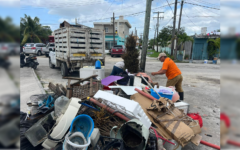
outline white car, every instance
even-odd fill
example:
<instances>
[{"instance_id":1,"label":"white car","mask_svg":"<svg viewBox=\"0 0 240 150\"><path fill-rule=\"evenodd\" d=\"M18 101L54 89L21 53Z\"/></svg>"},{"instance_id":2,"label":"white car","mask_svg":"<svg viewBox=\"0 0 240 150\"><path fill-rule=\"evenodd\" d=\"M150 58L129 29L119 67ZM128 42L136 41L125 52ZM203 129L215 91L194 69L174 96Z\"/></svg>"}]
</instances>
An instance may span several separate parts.
<instances>
[{"instance_id":1,"label":"white car","mask_svg":"<svg viewBox=\"0 0 240 150\"><path fill-rule=\"evenodd\" d=\"M48 43L46 47L42 48L43 53L43 55L44 53L47 58L49 56L49 52L54 49L55 49L55 44L53 43Z\"/></svg>"}]
</instances>

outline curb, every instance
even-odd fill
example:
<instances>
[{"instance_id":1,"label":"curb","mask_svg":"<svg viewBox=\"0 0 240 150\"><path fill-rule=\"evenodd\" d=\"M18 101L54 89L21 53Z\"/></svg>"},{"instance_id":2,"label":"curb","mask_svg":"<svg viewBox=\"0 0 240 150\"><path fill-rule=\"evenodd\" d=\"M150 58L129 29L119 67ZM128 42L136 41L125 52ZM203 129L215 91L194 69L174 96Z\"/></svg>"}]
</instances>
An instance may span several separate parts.
<instances>
[{"instance_id":1,"label":"curb","mask_svg":"<svg viewBox=\"0 0 240 150\"><path fill-rule=\"evenodd\" d=\"M42 94L46 94L46 93L43 87L42 86L42 85L37 77L37 76L33 68L31 68L32 70L32 72L37 82L39 87L41 90Z\"/></svg>"}]
</instances>

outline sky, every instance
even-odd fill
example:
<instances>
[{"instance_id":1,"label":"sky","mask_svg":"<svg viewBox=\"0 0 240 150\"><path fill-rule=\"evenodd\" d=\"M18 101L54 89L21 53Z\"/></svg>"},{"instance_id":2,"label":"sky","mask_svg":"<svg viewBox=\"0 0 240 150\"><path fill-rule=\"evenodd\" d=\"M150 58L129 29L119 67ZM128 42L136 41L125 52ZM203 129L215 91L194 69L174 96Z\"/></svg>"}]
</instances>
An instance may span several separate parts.
<instances>
[{"instance_id":1,"label":"sky","mask_svg":"<svg viewBox=\"0 0 240 150\"><path fill-rule=\"evenodd\" d=\"M9 14L13 19L16 24L20 21L20 17L24 17L24 14L29 15L33 18L37 16L40 20L40 24L50 26L52 30L58 29L60 23L65 20L72 24L75 24L75 18L77 18L79 23L93 28L93 22L109 22L114 12L116 17L122 15L128 20L132 27L129 31L134 31L136 26L138 35L140 36L144 29L145 16L146 4L146 0L56 0L5 0L0 0L1 5L0 10L1 17L5 17ZM201 34L201 27L207 27L207 33L208 33L221 28L221 31L227 31L229 26L235 26L228 21L234 22L236 27L240 19L232 19L237 17L238 11L240 4L237 0L210 0L184 0L182 16L181 27L184 27L188 35ZM150 23L149 38L150 39L154 37L155 26L157 22L156 16L158 15L152 12L164 12L161 16L165 18L160 20L160 25L159 30L161 30L164 26L173 25L174 0L152 0ZM180 4L181 0L178 0L176 28L178 25L180 10ZM13 9L8 9L10 7Z\"/></svg>"}]
</instances>

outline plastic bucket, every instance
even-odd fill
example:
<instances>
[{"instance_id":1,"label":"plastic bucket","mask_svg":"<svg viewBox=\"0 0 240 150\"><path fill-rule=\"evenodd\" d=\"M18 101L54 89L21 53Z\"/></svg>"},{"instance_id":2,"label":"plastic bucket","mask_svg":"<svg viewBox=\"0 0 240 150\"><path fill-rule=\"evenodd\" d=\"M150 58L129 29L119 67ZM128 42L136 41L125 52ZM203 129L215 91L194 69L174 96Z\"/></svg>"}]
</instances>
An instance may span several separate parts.
<instances>
[{"instance_id":1,"label":"plastic bucket","mask_svg":"<svg viewBox=\"0 0 240 150\"><path fill-rule=\"evenodd\" d=\"M204 64L207 64L208 62L208 60L204 60Z\"/></svg>"},{"instance_id":2,"label":"plastic bucket","mask_svg":"<svg viewBox=\"0 0 240 150\"><path fill-rule=\"evenodd\" d=\"M95 63L95 69L101 69L101 63L98 59Z\"/></svg>"}]
</instances>

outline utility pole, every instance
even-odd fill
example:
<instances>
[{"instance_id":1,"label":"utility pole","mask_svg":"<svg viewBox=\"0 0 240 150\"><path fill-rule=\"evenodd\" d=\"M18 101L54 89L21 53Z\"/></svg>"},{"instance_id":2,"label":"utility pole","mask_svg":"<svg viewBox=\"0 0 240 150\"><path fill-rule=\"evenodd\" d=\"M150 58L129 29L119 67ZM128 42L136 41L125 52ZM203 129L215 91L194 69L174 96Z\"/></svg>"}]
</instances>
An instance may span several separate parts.
<instances>
[{"instance_id":1,"label":"utility pole","mask_svg":"<svg viewBox=\"0 0 240 150\"><path fill-rule=\"evenodd\" d=\"M114 12L113 15L113 46L115 46L115 23Z\"/></svg>"},{"instance_id":2,"label":"utility pole","mask_svg":"<svg viewBox=\"0 0 240 150\"><path fill-rule=\"evenodd\" d=\"M180 15L179 19L178 30L177 34L179 34L181 22L182 12L184 0L181 0L181 4Z\"/></svg>"},{"instance_id":3,"label":"utility pole","mask_svg":"<svg viewBox=\"0 0 240 150\"><path fill-rule=\"evenodd\" d=\"M145 72L146 58L147 51L148 45L148 44L149 28L150 24L151 8L152 0L145 0L147 1L146 3L146 7L145 20L144 27L143 42L141 57L140 71L141 70L143 72Z\"/></svg>"},{"instance_id":4,"label":"utility pole","mask_svg":"<svg viewBox=\"0 0 240 150\"><path fill-rule=\"evenodd\" d=\"M161 12L157 11L159 12L154 12L152 13L157 13L158 15L158 17L154 17L152 18L157 18L157 26L156 24L157 30L157 40L158 38L159 26L159 19L163 19L165 17L159 17L160 12L161 13L165 13L163 12ZM157 53L158 51L158 40L157 41Z\"/></svg>"},{"instance_id":5,"label":"utility pole","mask_svg":"<svg viewBox=\"0 0 240 150\"><path fill-rule=\"evenodd\" d=\"M154 25L154 31L155 29L154 33L154 37L153 46L154 51L155 50L154 47L155 49L154 45L155 47L156 34L156 27Z\"/></svg>"},{"instance_id":6,"label":"utility pole","mask_svg":"<svg viewBox=\"0 0 240 150\"><path fill-rule=\"evenodd\" d=\"M177 6L177 1L179 0L175 0L175 4L174 13L173 28L172 34L171 47L171 55L173 55L173 53L175 45L173 44L175 44L174 39L175 41L175 28L176 20Z\"/></svg>"}]
</instances>

